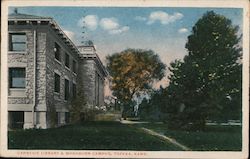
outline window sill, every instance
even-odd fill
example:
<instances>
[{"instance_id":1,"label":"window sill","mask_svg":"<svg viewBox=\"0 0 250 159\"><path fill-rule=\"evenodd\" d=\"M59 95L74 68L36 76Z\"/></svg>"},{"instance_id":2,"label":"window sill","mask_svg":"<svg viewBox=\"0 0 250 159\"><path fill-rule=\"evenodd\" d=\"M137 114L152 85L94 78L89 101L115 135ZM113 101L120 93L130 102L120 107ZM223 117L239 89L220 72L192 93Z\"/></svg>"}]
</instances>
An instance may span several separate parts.
<instances>
[{"instance_id":1,"label":"window sill","mask_svg":"<svg viewBox=\"0 0 250 159\"><path fill-rule=\"evenodd\" d=\"M55 95L60 95L60 93L58 92L54 92Z\"/></svg>"},{"instance_id":2,"label":"window sill","mask_svg":"<svg viewBox=\"0 0 250 159\"><path fill-rule=\"evenodd\" d=\"M55 58L55 60L57 63L61 65L62 63L58 60Z\"/></svg>"},{"instance_id":3,"label":"window sill","mask_svg":"<svg viewBox=\"0 0 250 159\"><path fill-rule=\"evenodd\" d=\"M8 98L26 98L28 96L24 96L20 95L19 96L15 95L16 96L12 95L8 95Z\"/></svg>"},{"instance_id":4,"label":"window sill","mask_svg":"<svg viewBox=\"0 0 250 159\"><path fill-rule=\"evenodd\" d=\"M69 67L65 66L65 67L68 71L72 71L71 70Z\"/></svg>"},{"instance_id":5,"label":"window sill","mask_svg":"<svg viewBox=\"0 0 250 159\"><path fill-rule=\"evenodd\" d=\"M25 51L8 51L8 54L27 54L27 52Z\"/></svg>"},{"instance_id":6,"label":"window sill","mask_svg":"<svg viewBox=\"0 0 250 159\"><path fill-rule=\"evenodd\" d=\"M9 88L8 98L9 97L13 98L18 97L27 97L26 94L26 89L24 88Z\"/></svg>"},{"instance_id":7,"label":"window sill","mask_svg":"<svg viewBox=\"0 0 250 159\"><path fill-rule=\"evenodd\" d=\"M24 91L27 89L25 88L8 88L11 90Z\"/></svg>"}]
</instances>

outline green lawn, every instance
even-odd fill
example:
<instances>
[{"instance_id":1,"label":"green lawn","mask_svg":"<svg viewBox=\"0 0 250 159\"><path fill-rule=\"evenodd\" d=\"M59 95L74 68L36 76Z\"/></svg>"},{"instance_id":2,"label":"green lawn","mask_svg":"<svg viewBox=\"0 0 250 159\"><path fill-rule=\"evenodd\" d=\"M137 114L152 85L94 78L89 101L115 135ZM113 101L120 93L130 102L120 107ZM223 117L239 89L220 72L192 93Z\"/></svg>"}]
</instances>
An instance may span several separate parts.
<instances>
[{"instance_id":1,"label":"green lawn","mask_svg":"<svg viewBox=\"0 0 250 159\"><path fill-rule=\"evenodd\" d=\"M70 125L58 128L47 129L29 130L24 130L8 131L8 143L9 149L44 149L85 150L138 150L153 151L162 150L166 151L173 150L182 150L177 147L158 138L145 133L139 129L130 126L124 125L118 122L87 122L87 123L75 125Z\"/></svg>"},{"instance_id":2,"label":"green lawn","mask_svg":"<svg viewBox=\"0 0 250 159\"><path fill-rule=\"evenodd\" d=\"M143 127L144 127L166 135L167 136L175 139L180 143L192 149L192 150L213 151L219 150L230 151L241 151L242 143L242 137L241 130L242 130L241 126L207 126L205 131L201 132L190 131L186 131L168 130L165 124L162 124L151 123L147 124L140 124L136 126Z\"/></svg>"}]
</instances>

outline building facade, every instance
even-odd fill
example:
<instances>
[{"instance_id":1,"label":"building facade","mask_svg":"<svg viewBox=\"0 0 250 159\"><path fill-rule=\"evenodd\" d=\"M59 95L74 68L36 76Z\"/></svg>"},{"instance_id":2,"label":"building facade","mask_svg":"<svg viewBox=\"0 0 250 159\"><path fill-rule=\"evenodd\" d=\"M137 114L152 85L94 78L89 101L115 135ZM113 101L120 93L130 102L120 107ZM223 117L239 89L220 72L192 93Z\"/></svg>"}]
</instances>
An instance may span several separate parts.
<instances>
[{"instance_id":1,"label":"building facade","mask_svg":"<svg viewBox=\"0 0 250 159\"><path fill-rule=\"evenodd\" d=\"M78 49L66 35L52 18L21 14L17 13L9 14L8 23L9 40L8 57L8 83L9 87L8 92L8 124L9 128L46 128L63 125L69 122L70 116L70 107L71 101L76 95L77 89L83 89L89 102L88 105L101 106L104 100L101 96L103 96L103 84L107 73L105 69L97 55L90 60L85 58L85 54ZM79 82L83 82L85 87L81 88L77 87ZM94 75L97 71L101 78L97 80ZM100 95L97 99L95 95L97 88ZM92 84L97 82L97 86ZM85 49L85 46L80 47Z\"/></svg>"},{"instance_id":2,"label":"building facade","mask_svg":"<svg viewBox=\"0 0 250 159\"><path fill-rule=\"evenodd\" d=\"M105 78L108 74L99 57L93 44L89 46L79 46L78 48L80 52L79 69L83 83L83 85L87 102L87 105L100 107L104 105L104 90Z\"/></svg>"}]
</instances>

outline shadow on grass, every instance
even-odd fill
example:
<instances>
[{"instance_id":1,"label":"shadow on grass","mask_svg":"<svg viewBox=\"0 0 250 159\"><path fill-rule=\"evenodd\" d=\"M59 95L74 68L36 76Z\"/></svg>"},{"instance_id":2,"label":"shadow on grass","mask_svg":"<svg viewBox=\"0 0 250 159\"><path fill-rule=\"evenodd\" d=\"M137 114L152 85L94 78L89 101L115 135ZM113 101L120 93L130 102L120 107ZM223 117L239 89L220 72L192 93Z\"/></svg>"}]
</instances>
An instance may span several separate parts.
<instances>
[{"instance_id":1,"label":"shadow on grass","mask_svg":"<svg viewBox=\"0 0 250 159\"><path fill-rule=\"evenodd\" d=\"M139 124L136 126L140 127L144 127L150 129L167 136L175 139L179 142L185 145L193 150L200 151L241 151L242 147L242 127L240 126L227 125L227 126L220 125L206 126L205 130L203 131L194 131L174 130L169 130L165 124L147 123L149 124Z\"/></svg>"},{"instance_id":2,"label":"shadow on grass","mask_svg":"<svg viewBox=\"0 0 250 159\"><path fill-rule=\"evenodd\" d=\"M128 126L117 122L106 122L96 121L94 122L88 122L80 123L72 125L68 125L58 128L44 129L22 130L12 131L8 132L8 145L9 149L49 149L56 150L60 149L65 150L132 150L155 151L173 151L182 150L177 147L169 143L164 142L158 138L144 133L137 128Z\"/></svg>"}]
</instances>

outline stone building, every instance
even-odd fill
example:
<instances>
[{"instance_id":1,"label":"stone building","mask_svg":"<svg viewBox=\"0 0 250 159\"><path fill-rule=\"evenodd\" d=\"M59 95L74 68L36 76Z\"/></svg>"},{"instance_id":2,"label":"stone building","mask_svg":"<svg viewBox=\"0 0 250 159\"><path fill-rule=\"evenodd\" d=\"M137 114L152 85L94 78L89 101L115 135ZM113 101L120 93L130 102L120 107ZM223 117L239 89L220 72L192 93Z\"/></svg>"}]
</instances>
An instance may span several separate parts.
<instances>
[{"instance_id":1,"label":"stone building","mask_svg":"<svg viewBox=\"0 0 250 159\"><path fill-rule=\"evenodd\" d=\"M78 48L80 52L79 69L79 71L83 71L81 73L81 77L83 81L83 85L87 102L87 105L100 107L104 105L104 88L105 78L108 75L106 70L96 52L94 45L82 45L84 46L79 46Z\"/></svg>"},{"instance_id":2,"label":"stone building","mask_svg":"<svg viewBox=\"0 0 250 159\"><path fill-rule=\"evenodd\" d=\"M84 89L89 105L101 106L103 103L103 90L105 77L107 73L96 53L93 51L91 56L87 53L80 51L66 35L52 18L48 17L44 17L22 14L16 12L8 16L8 38L9 43L8 56L8 83L9 87L8 92L8 124L9 128L46 128L63 125L69 122L71 99L76 96L77 89ZM81 88L77 87L78 81L83 81L85 87ZM81 50L88 50L88 47L81 46ZM79 77L80 73L85 77Z\"/></svg>"}]
</instances>

